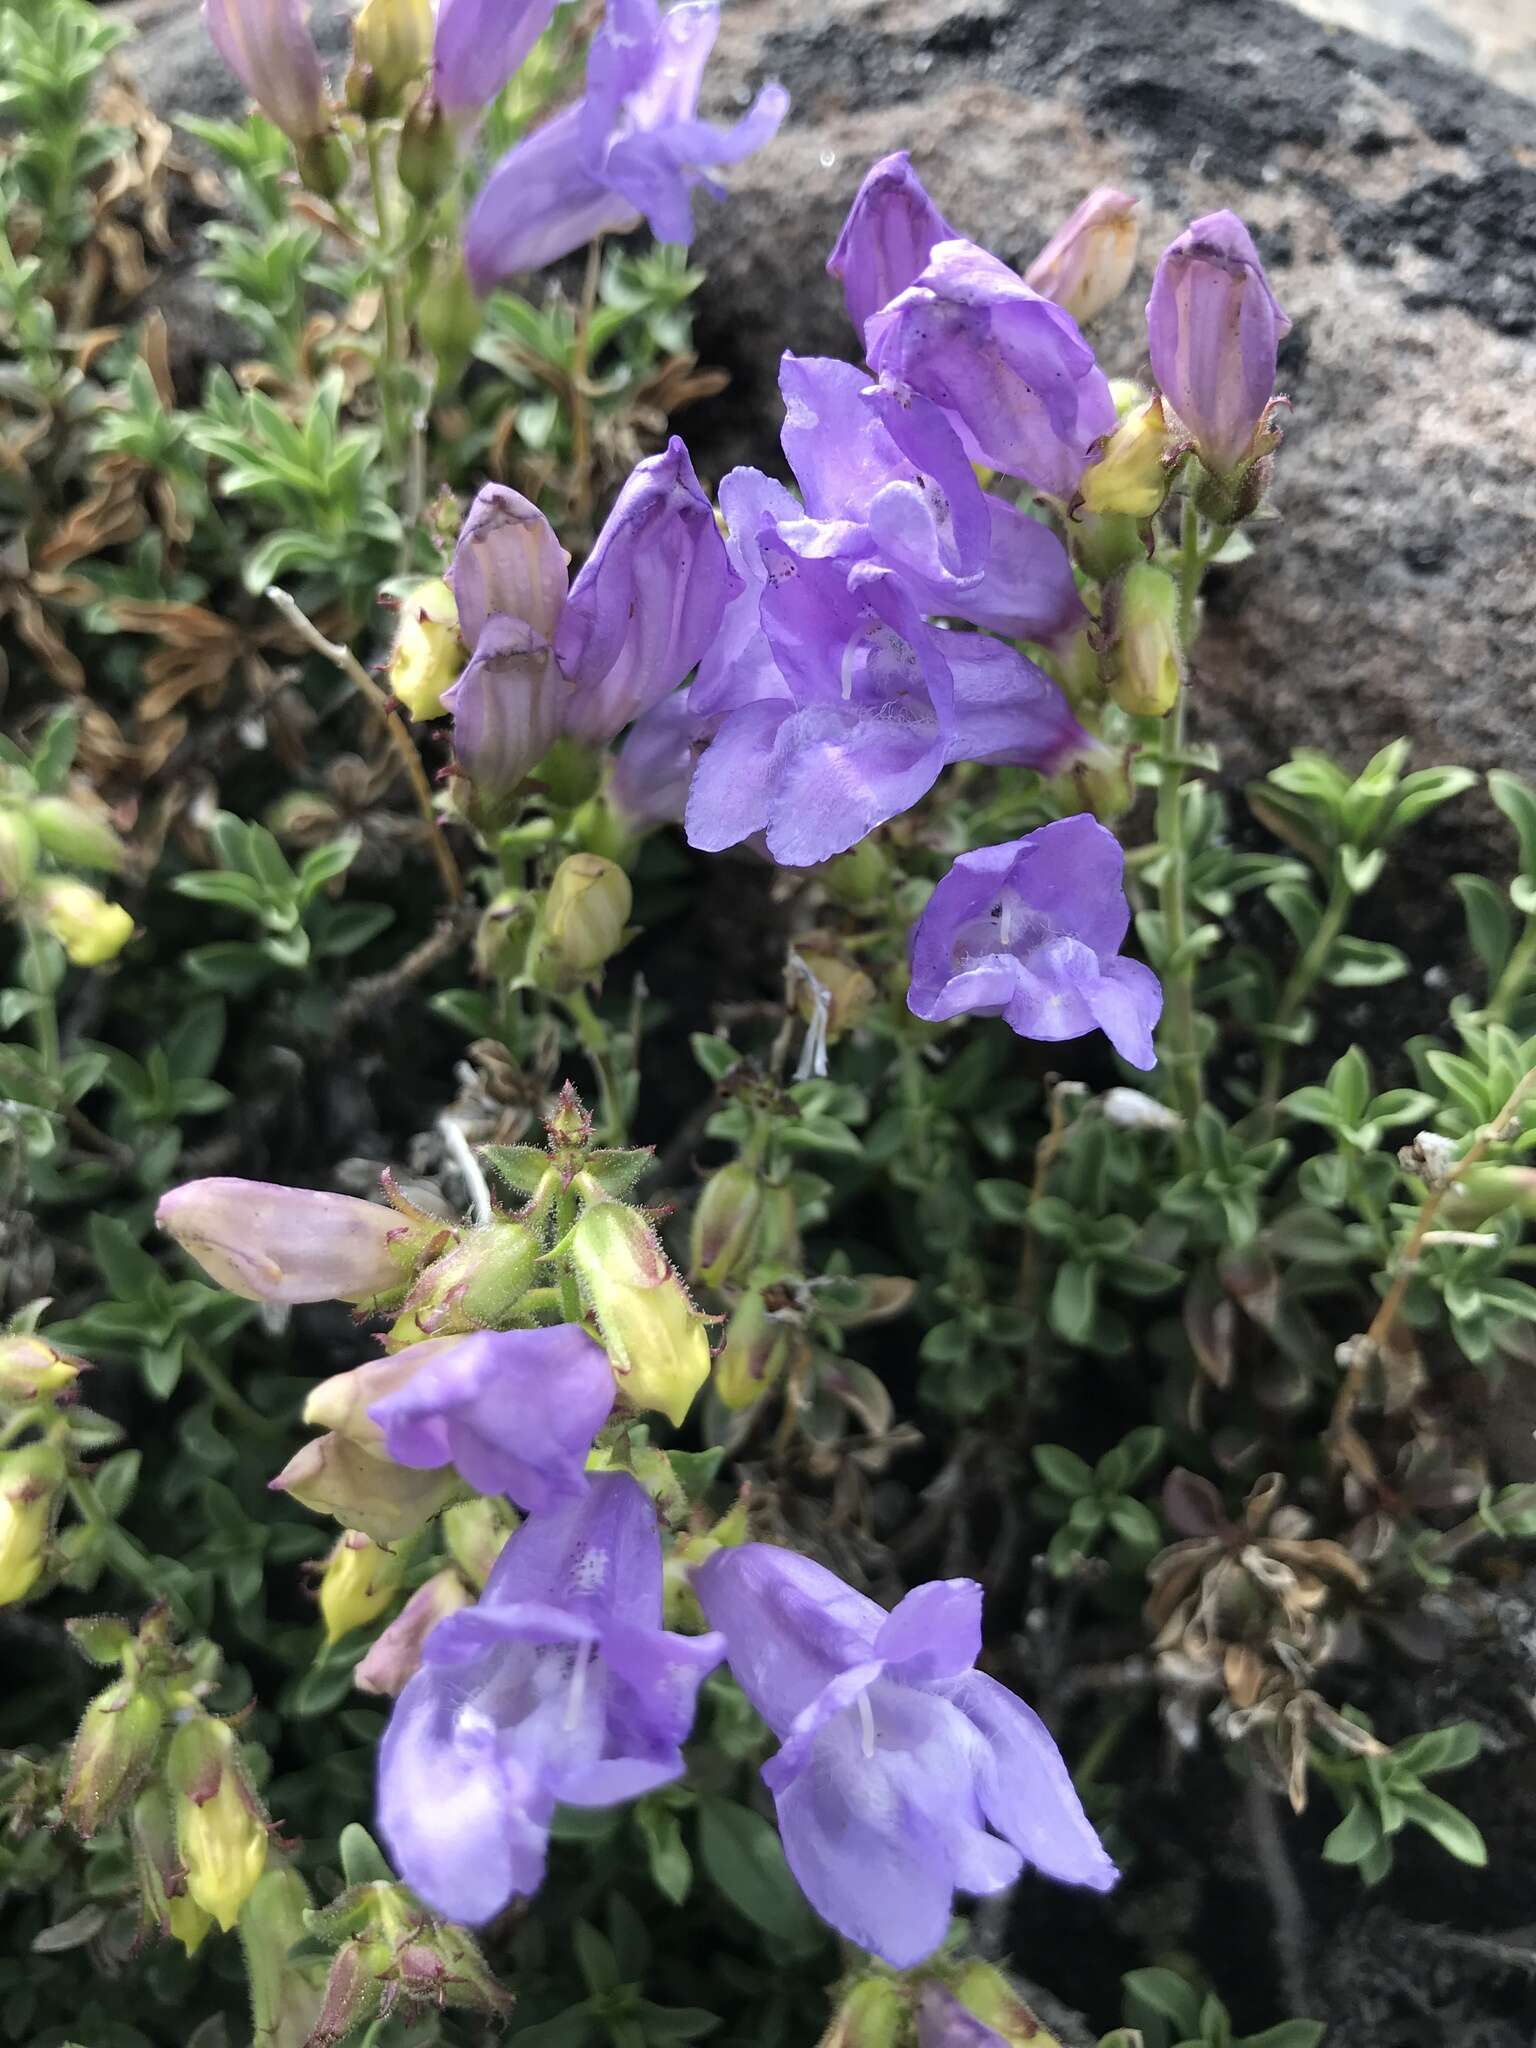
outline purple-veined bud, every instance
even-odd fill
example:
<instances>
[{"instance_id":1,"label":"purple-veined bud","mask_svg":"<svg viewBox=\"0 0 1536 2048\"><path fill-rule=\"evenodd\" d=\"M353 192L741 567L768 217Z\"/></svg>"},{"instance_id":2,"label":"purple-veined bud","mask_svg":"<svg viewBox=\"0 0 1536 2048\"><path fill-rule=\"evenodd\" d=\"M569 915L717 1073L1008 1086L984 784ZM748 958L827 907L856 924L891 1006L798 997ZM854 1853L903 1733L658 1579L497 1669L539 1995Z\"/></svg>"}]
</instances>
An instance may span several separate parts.
<instances>
[{"instance_id":1,"label":"purple-veined bud","mask_svg":"<svg viewBox=\"0 0 1536 2048\"><path fill-rule=\"evenodd\" d=\"M440 0L433 49L433 91L438 102L451 117L473 115L489 104L522 66L533 47L548 26L554 12L555 0Z\"/></svg>"},{"instance_id":2,"label":"purple-veined bud","mask_svg":"<svg viewBox=\"0 0 1536 2048\"><path fill-rule=\"evenodd\" d=\"M397 1695L420 1667L424 1642L439 1620L473 1601L456 1570L445 1568L435 1574L413 1593L398 1616L384 1629L354 1671L354 1683L361 1691L392 1697Z\"/></svg>"},{"instance_id":3,"label":"purple-veined bud","mask_svg":"<svg viewBox=\"0 0 1536 2048\"><path fill-rule=\"evenodd\" d=\"M560 737L564 688L552 649L536 630L521 620L495 613L481 632L472 658L456 683L444 693L443 704L453 713L453 742L456 761L479 797L495 801L512 793Z\"/></svg>"},{"instance_id":4,"label":"purple-veined bud","mask_svg":"<svg viewBox=\"0 0 1536 2048\"><path fill-rule=\"evenodd\" d=\"M62 1814L81 1837L87 1839L124 1809L148 1776L159 1742L164 1720L163 1704L150 1690L126 1676L114 1682L88 1705L77 1731L71 1753L69 1774L61 1803Z\"/></svg>"},{"instance_id":5,"label":"purple-veined bud","mask_svg":"<svg viewBox=\"0 0 1536 2048\"><path fill-rule=\"evenodd\" d=\"M617 864L591 852L569 855L556 870L544 905L544 927L548 942L564 968L576 976L589 977L623 947L634 896L628 875Z\"/></svg>"},{"instance_id":6,"label":"purple-veined bud","mask_svg":"<svg viewBox=\"0 0 1536 2048\"><path fill-rule=\"evenodd\" d=\"M221 57L265 115L300 146L319 137L328 129L330 120L320 56L308 23L306 0L203 0L203 19Z\"/></svg>"},{"instance_id":7,"label":"purple-veined bud","mask_svg":"<svg viewBox=\"0 0 1536 2048\"><path fill-rule=\"evenodd\" d=\"M709 1376L710 1356L705 1326L650 1225L638 1212L615 1200L597 1200L584 1207L572 1237L571 1256L584 1296L591 1304L621 1392L635 1409L656 1409L680 1427L696 1392Z\"/></svg>"},{"instance_id":8,"label":"purple-veined bud","mask_svg":"<svg viewBox=\"0 0 1536 2048\"><path fill-rule=\"evenodd\" d=\"M713 1365L713 1385L723 1404L732 1411L747 1409L764 1396L783 1374L796 1350L795 1332L790 1322L770 1312L762 1290L754 1288L742 1297L731 1314L723 1347Z\"/></svg>"},{"instance_id":9,"label":"purple-veined bud","mask_svg":"<svg viewBox=\"0 0 1536 2048\"><path fill-rule=\"evenodd\" d=\"M669 693L695 667L719 630L726 605L744 587L729 561L711 504L701 488L684 443L674 435L663 453L644 459L633 469L571 590L553 644L569 689L562 720L566 733L594 744L605 743Z\"/></svg>"},{"instance_id":10,"label":"purple-veined bud","mask_svg":"<svg viewBox=\"0 0 1536 2048\"><path fill-rule=\"evenodd\" d=\"M912 283L925 267L935 244L955 239L955 231L940 214L913 168L906 150L879 159L864 177L826 267L829 273L841 282L850 318L862 338L866 321Z\"/></svg>"},{"instance_id":11,"label":"purple-veined bud","mask_svg":"<svg viewBox=\"0 0 1536 2048\"><path fill-rule=\"evenodd\" d=\"M1261 432L1274 390L1277 347L1291 324L1278 305L1249 232L1235 214L1223 210L1196 221L1173 242L1159 261L1147 309L1150 358L1158 384L1192 439L1204 465L1216 478L1227 479L1263 449Z\"/></svg>"},{"instance_id":12,"label":"purple-veined bud","mask_svg":"<svg viewBox=\"0 0 1536 2048\"><path fill-rule=\"evenodd\" d=\"M200 1713L177 1728L170 1745L165 1773L173 1801L176 1841L191 1898L225 1931L230 1930L265 1868L269 1826L240 1759L237 1737L226 1723Z\"/></svg>"},{"instance_id":13,"label":"purple-veined bud","mask_svg":"<svg viewBox=\"0 0 1536 2048\"><path fill-rule=\"evenodd\" d=\"M765 1185L760 1175L743 1160L734 1160L717 1170L706 1182L694 1211L690 1247L690 1277L713 1287L721 1287L754 1264L758 1227L764 1205Z\"/></svg>"},{"instance_id":14,"label":"purple-veined bud","mask_svg":"<svg viewBox=\"0 0 1536 2048\"><path fill-rule=\"evenodd\" d=\"M460 628L467 647L475 649L490 617L500 614L523 622L545 642L552 642L567 595L567 557L545 515L525 497L505 485L486 484L478 493L462 525L447 576L457 605Z\"/></svg>"},{"instance_id":15,"label":"purple-veined bud","mask_svg":"<svg viewBox=\"0 0 1536 2048\"><path fill-rule=\"evenodd\" d=\"M1089 194L1052 237L1023 274L1028 286L1062 306L1080 326L1088 323L1117 298L1129 282L1135 263L1138 235L1134 198L1111 187L1099 187Z\"/></svg>"},{"instance_id":16,"label":"purple-veined bud","mask_svg":"<svg viewBox=\"0 0 1536 2048\"><path fill-rule=\"evenodd\" d=\"M228 1177L214 1177L179 1185L160 1199L155 1220L222 1287L246 1299L294 1304L331 1300L358 1302L400 1291L429 1233L426 1226L388 1207L348 1196Z\"/></svg>"},{"instance_id":17,"label":"purple-veined bud","mask_svg":"<svg viewBox=\"0 0 1536 2048\"><path fill-rule=\"evenodd\" d=\"M403 1542L418 1531L462 1489L452 1470L410 1470L347 1437L329 1431L303 1445L269 1484L271 1490L285 1492L315 1512L325 1514L380 1544Z\"/></svg>"},{"instance_id":18,"label":"purple-veined bud","mask_svg":"<svg viewBox=\"0 0 1536 2048\"><path fill-rule=\"evenodd\" d=\"M1006 2040L966 2007L949 1987L931 1980L923 1988L918 2002L916 2038L917 2048L1009 2048Z\"/></svg>"},{"instance_id":19,"label":"purple-veined bud","mask_svg":"<svg viewBox=\"0 0 1536 2048\"><path fill-rule=\"evenodd\" d=\"M318 1599L328 1647L355 1630L369 1626L385 1612L398 1594L406 1563L401 1554L378 1543L360 1531L348 1530L338 1539L327 1560L320 1578Z\"/></svg>"},{"instance_id":20,"label":"purple-veined bud","mask_svg":"<svg viewBox=\"0 0 1536 2048\"><path fill-rule=\"evenodd\" d=\"M625 736L614 759L607 790L608 803L627 835L636 836L659 824L681 822L693 766L691 686L668 693L639 718Z\"/></svg>"}]
</instances>

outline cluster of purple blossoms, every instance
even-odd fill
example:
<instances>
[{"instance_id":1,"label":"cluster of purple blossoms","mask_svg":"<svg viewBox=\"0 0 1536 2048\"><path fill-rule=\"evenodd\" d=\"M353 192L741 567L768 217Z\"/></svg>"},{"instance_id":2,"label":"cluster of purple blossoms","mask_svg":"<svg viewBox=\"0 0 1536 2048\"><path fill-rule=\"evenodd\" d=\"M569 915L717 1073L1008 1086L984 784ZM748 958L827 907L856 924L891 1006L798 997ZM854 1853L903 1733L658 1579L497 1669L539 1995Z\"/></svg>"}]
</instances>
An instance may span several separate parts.
<instances>
[{"instance_id":1,"label":"cluster of purple blossoms","mask_svg":"<svg viewBox=\"0 0 1536 2048\"><path fill-rule=\"evenodd\" d=\"M1006 1688L973 1669L980 1644L980 1588L967 1580L918 1587L889 1616L812 1561L766 1544L719 1551L697 1572L698 1597L715 1632L690 1638L662 1630L662 1551L653 1503L631 1476L590 1476L580 1494L530 1518L504 1547L478 1604L446 1615L423 1638L420 1667L400 1692L380 1754L379 1823L404 1878L438 1912L479 1923L540 1886L555 1805L606 1806L637 1797L681 1776L699 1683L724 1658L783 1744L763 1773L777 1804L787 1859L814 1907L842 1934L901 1968L923 1960L944 1940L955 1892L992 1893L1013 1883L1026 1863L1062 1881L1106 1890L1117 1874L1082 1811L1057 1748L1038 1718Z\"/></svg>"}]
</instances>

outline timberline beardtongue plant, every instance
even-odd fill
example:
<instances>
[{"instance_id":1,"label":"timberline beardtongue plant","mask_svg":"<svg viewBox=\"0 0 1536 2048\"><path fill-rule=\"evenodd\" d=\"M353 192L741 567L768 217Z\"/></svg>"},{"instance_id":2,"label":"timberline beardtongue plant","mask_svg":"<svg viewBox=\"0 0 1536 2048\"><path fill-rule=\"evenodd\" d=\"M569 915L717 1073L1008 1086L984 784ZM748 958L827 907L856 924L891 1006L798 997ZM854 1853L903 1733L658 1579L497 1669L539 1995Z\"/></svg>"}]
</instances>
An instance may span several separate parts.
<instances>
[{"instance_id":1,"label":"timberline beardtongue plant","mask_svg":"<svg viewBox=\"0 0 1536 2048\"><path fill-rule=\"evenodd\" d=\"M1154 1065L1152 1033L1162 1008L1162 989L1149 967L1118 954L1130 921L1123 885L1124 855L1114 835L1086 814L1050 823L1024 838L960 855L936 889L911 933L909 1007L919 1017L938 1023L962 1014L1000 1015L1020 1036L1047 1041L1071 1039L1099 1027L1126 1061L1145 1070Z\"/></svg>"},{"instance_id":2,"label":"timberline beardtongue plant","mask_svg":"<svg viewBox=\"0 0 1536 2048\"><path fill-rule=\"evenodd\" d=\"M709 172L751 154L773 138L788 108L788 96L778 84L767 84L739 123L724 131L698 119L697 104L705 66L718 31L718 9L711 0L687 0L663 13L654 0L608 0L605 22L591 41L583 97L512 148L492 170L469 215L463 248L469 279L481 294L509 277L548 265L605 232L629 230L644 216L659 241L687 245L693 236L691 189L699 183L720 197L723 190Z\"/></svg>"},{"instance_id":3,"label":"timberline beardtongue plant","mask_svg":"<svg viewBox=\"0 0 1536 2048\"><path fill-rule=\"evenodd\" d=\"M382 1430L388 1456L407 1468L432 1469L450 1464L480 1493L504 1493L522 1510L539 1513L583 1491L586 1456L614 1401L614 1380L606 1352L576 1324L546 1328L483 1332L433 1345L432 1355L409 1381L371 1405L368 1416Z\"/></svg>"},{"instance_id":4,"label":"timberline beardtongue plant","mask_svg":"<svg viewBox=\"0 0 1536 2048\"><path fill-rule=\"evenodd\" d=\"M980 1647L981 1587L969 1580L937 1581L912 1590L889 1615L808 1558L766 1544L717 1551L693 1575L705 1618L722 1634L734 1676L783 1745L762 1771L776 1804L786 1859L812 1906L843 1936L900 1969L915 1966L940 1946L948 1930L955 1891L992 1894L1013 1884L1026 1863L1061 1881L1107 1890L1118 1875L1084 1813L1057 1747L1036 1715L1005 1687L973 1669Z\"/></svg>"},{"instance_id":5,"label":"timberline beardtongue plant","mask_svg":"<svg viewBox=\"0 0 1536 2048\"><path fill-rule=\"evenodd\" d=\"M1113 188L1101 187L1090 193L1039 253L1023 275L1026 285L1062 306L1080 326L1088 323L1116 299L1128 284L1135 264L1138 236L1135 198Z\"/></svg>"},{"instance_id":6,"label":"timberline beardtongue plant","mask_svg":"<svg viewBox=\"0 0 1536 2048\"><path fill-rule=\"evenodd\" d=\"M627 480L583 568L567 591L566 559L545 516L517 493L497 484L482 488L468 514L449 573L471 662L442 700L453 713L455 756L479 794L495 798L511 792L563 734L594 744L606 743L681 683L716 635L727 603L740 586L683 443L674 436L663 453L640 462Z\"/></svg>"},{"instance_id":7,"label":"timberline beardtongue plant","mask_svg":"<svg viewBox=\"0 0 1536 2048\"><path fill-rule=\"evenodd\" d=\"M520 68L552 19L556 0L441 0L437 13L433 50L432 90L438 104L452 119L473 116L490 104Z\"/></svg>"},{"instance_id":8,"label":"timberline beardtongue plant","mask_svg":"<svg viewBox=\"0 0 1536 2048\"><path fill-rule=\"evenodd\" d=\"M300 146L315 139L327 131L331 120L319 51L310 29L306 0L203 0L203 18L220 56L264 114Z\"/></svg>"},{"instance_id":9,"label":"timberline beardtongue plant","mask_svg":"<svg viewBox=\"0 0 1536 2048\"><path fill-rule=\"evenodd\" d=\"M956 239L956 233L939 211L911 165L908 151L900 151L878 160L865 175L825 268L841 283L850 318L861 339L868 319L890 302L922 273L936 244Z\"/></svg>"},{"instance_id":10,"label":"timberline beardtongue plant","mask_svg":"<svg viewBox=\"0 0 1536 2048\"><path fill-rule=\"evenodd\" d=\"M446 1617L425 1638L422 1665L396 1702L379 1756L380 1825L401 1876L429 1906L455 1920L480 1924L543 1882L550 1821L557 1803L600 1808L632 1799L680 1777L699 1683L719 1663L725 1646L719 1636L684 1637L662 1631L662 1551L654 1506L631 1475L616 1473L591 1477L580 1496L526 1522L507 1542L477 1606Z\"/></svg>"},{"instance_id":11,"label":"timberline beardtongue plant","mask_svg":"<svg viewBox=\"0 0 1536 2048\"><path fill-rule=\"evenodd\" d=\"M360 1302L401 1290L426 1233L421 1222L387 1207L353 1197L227 1177L216 1177L182 1184L161 1197L155 1220L220 1286L246 1299L291 1304L336 1300Z\"/></svg>"},{"instance_id":12,"label":"timberline beardtongue plant","mask_svg":"<svg viewBox=\"0 0 1536 2048\"><path fill-rule=\"evenodd\" d=\"M1152 372L1209 472L1226 481L1268 445L1263 433L1273 398L1278 344L1291 327L1271 289L1252 238L1240 219L1226 210L1196 220L1167 248L1159 262L1146 312Z\"/></svg>"}]
</instances>

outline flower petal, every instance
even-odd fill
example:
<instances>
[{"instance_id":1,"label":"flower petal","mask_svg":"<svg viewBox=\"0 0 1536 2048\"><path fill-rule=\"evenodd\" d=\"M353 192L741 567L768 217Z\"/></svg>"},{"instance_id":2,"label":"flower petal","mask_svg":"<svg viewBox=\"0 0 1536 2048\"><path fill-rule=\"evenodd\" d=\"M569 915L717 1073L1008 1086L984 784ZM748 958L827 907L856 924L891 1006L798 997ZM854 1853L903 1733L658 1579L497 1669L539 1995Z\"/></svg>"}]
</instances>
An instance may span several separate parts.
<instances>
[{"instance_id":1,"label":"flower petal","mask_svg":"<svg viewBox=\"0 0 1536 2048\"><path fill-rule=\"evenodd\" d=\"M693 1573L693 1582L707 1620L724 1636L732 1671L753 1705L771 1727L782 1735L840 1671L868 1660L873 1640L886 1619L884 1611L811 1559L774 1545L750 1544L718 1551Z\"/></svg>"},{"instance_id":2,"label":"flower petal","mask_svg":"<svg viewBox=\"0 0 1536 2048\"><path fill-rule=\"evenodd\" d=\"M986 1675L973 1672L948 1689L948 1697L983 1735L991 1756L981 1778L981 1799L988 1821L1020 1849L1027 1861L1048 1876L1104 1892L1117 1881L1118 1873L1084 1812L1058 1748L1038 1716L1011 1691Z\"/></svg>"}]
</instances>

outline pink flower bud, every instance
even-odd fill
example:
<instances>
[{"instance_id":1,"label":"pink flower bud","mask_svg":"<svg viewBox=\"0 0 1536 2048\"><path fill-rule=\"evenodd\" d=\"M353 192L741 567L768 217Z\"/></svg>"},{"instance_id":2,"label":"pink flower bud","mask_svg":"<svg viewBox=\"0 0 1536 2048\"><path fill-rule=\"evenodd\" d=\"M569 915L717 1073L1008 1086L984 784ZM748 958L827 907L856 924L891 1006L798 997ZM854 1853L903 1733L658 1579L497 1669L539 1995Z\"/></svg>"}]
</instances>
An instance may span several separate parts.
<instances>
[{"instance_id":1,"label":"pink flower bud","mask_svg":"<svg viewBox=\"0 0 1536 2048\"><path fill-rule=\"evenodd\" d=\"M408 1470L340 1435L328 1433L306 1443L269 1484L271 1490L286 1492L317 1513L329 1514L349 1530L359 1531L381 1545L400 1543L423 1527L462 1487L453 1470Z\"/></svg>"},{"instance_id":2,"label":"pink flower bud","mask_svg":"<svg viewBox=\"0 0 1536 2048\"><path fill-rule=\"evenodd\" d=\"M427 1581L412 1595L401 1612L382 1632L356 1668L353 1681L361 1691L393 1697L398 1694L421 1665L423 1642L441 1618L471 1603L471 1596L455 1570L446 1567Z\"/></svg>"},{"instance_id":3,"label":"pink flower bud","mask_svg":"<svg viewBox=\"0 0 1536 2048\"><path fill-rule=\"evenodd\" d=\"M299 145L321 135L329 125L324 76L303 0L204 0L203 17L219 54L264 114Z\"/></svg>"},{"instance_id":4,"label":"pink flower bud","mask_svg":"<svg viewBox=\"0 0 1536 2048\"><path fill-rule=\"evenodd\" d=\"M1138 236L1134 198L1113 188L1101 187L1092 191L1048 242L1025 273L1026 284L1063 307L1080 325L1092 320L1125 289L1134 267Z\"/></svg>"},{"instance_id":5,"label":"pink flower bud","mask_svg":"<svg viewBox=\"0 0 1536 2048\"><path fill-rule=\"evenodd\" d=\"M226 1177L192 1181L168 1191L157 1208L156 1220L218 1284L243 1298L294 1304L336 1299L357 1302L399 1290L407 1276L412 1254L423 1241L424 1227L387 1207L348 1196Z\"/></svg>"}]
</instances>

